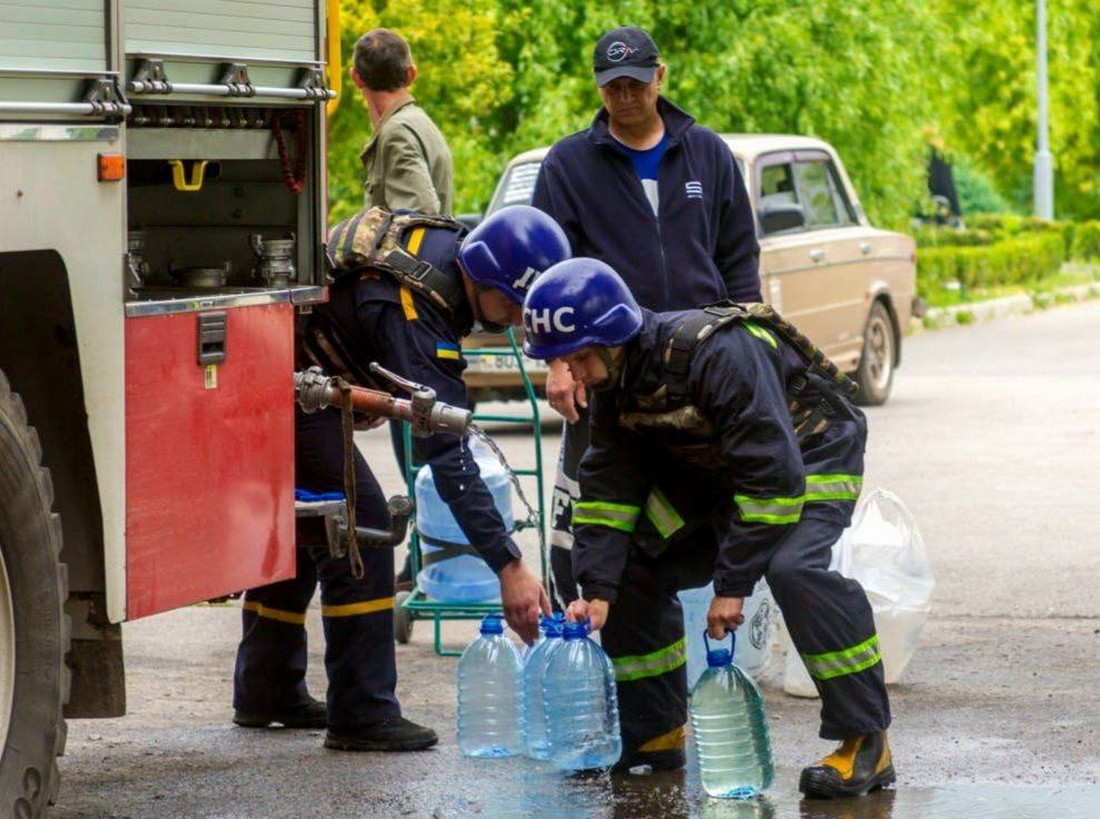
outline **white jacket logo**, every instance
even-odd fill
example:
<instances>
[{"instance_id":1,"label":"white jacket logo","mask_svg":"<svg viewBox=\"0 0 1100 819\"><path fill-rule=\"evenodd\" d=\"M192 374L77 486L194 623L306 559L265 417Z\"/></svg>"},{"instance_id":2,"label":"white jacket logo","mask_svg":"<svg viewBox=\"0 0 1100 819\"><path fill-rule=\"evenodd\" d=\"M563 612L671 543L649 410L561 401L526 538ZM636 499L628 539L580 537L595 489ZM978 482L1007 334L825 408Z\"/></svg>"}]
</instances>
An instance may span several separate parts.
<instances>
[{"instance_id":1,"label":"white jacket logo","mask_svg":"<svg viewBox=\"0 0 1100 819\"><path fill-rule=\"evenodd\" d=\"M543 332L548 332L552 329L562 333L572 333L575 329L575 324L571 321L566 324L566 318L574 314L574 307L565 306L554 309L549 308L535 309L524 309L525 325L531 333L536 334Z\"/></svg>"},{"instance_id":2,"label":"white jacket logo","mask_svg":"<svg viewBox=\"0 0 1100 819\"><path fill-rule=\"evenodd\" d=\"M689 181L685 183L685 192L688 199L703 199L703 186L701 181Z\"/></svg>"}]
</instances>

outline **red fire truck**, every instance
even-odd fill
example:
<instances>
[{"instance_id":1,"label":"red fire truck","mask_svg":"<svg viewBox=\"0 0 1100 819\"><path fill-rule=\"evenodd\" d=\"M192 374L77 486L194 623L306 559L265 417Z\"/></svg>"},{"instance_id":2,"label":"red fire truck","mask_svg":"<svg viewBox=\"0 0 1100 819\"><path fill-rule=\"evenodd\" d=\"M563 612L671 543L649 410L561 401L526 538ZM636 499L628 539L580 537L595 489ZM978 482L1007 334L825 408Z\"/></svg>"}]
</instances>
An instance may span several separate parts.
<instances>
[{"instance_id":1,"label":"red fire truck","mask_svg":"<svg viewBox=\"0 0 1100 819\"><path fill-rule=\"evenodd\" d=\"M55 757L64 749L65 717L119 716L125 709L120 623L291 576L294 570L293 442L293 319L323 297L322 250L326 195L324 115L338 77L326 77L326 45L337 46L334 0L0 0L0 354L0 816L38 816L58 787Z\"/></svg>"}]
</instances>

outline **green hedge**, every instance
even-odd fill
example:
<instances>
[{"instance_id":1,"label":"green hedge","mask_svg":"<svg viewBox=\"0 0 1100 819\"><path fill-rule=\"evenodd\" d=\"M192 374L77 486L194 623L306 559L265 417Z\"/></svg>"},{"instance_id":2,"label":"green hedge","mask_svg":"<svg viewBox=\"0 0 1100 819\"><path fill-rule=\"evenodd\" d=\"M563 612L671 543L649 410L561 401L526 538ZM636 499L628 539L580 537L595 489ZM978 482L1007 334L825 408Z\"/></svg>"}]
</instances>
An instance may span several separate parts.
<instances>
[{"instance_id":1,"label":"green hedge","mask_svg":"<svg viewBox=\"0 0 1100 819\"><path fill-rule=\"evenodd\" d=\"M917 291L926 294L952 281L968 289L1005 285L1028 284L1057 273L1066 257L1066 245L1062 231L1041 231L1027 233L986 246L944 246L919 248L917 256Z\"/></svg>"},{"instance_id":2,"label":"green hedge","mask_svg":"<svg viewBox=\"0 0 1100 819\"><path fill-rule=\"evenodd\" d=\"M1100 221L1079 222L1074 226L1070 257L1073 261L1100 261Z\"/></svg>"}]
</instances>

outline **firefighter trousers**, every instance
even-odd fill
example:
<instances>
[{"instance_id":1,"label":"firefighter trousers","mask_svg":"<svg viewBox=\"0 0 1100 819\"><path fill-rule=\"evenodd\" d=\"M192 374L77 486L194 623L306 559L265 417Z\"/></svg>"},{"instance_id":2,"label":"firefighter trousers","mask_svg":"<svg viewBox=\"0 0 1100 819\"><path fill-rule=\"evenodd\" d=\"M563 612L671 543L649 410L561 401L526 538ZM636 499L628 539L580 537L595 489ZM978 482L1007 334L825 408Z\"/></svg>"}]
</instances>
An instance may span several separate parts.
<instances>
[{"instance_id":1,"label":"firefighter trousers","mask_svg":"<svg viewBox=\"0 0 1100 819\"><path fill-rule=\"evenodd\" d=\"M822 699L820 737L837 740L884 730L890 722L889 705L870 604L860 584L828 569L832 545L839 539L844 525L834 521L804 517L776 547L764 573L795 645L810 672ZM625 761L638 751L664 751L683 747L683 727L687 720L686 646L682 611L676 593L681 589L702 587L712 580L717 541L708 529L688 544L673 548L655 558L633 548L600 641L615 666Z\"/></svg>"},{"instance_id":2,"label":"firefighter trousers","mask_svg":"<svg viewBox=\"0 0 1100 819\"><path fill-rule=\"evenodd\" d=\"M359 581L352 576L347 556L337 559L299 548L297 577L246 592L243 608L243 637L238 649L234 679L234 708L245 711L271 713L303 703L309 697L305 680L307 661L306 611L319 581L321 590L321 611L325 641L328 723L331 728L348 731L400 715L400 708L395 695L396 675L393 614L393 551L389 549L362 549L365 576ZM315 492L343 492L343 434L339 410L327 410L313 414L296 413L296 485ZM390 519L383 491L358 450L355 454L357 525L383 529L390 528Z\"/></svg>"}]
</instances>

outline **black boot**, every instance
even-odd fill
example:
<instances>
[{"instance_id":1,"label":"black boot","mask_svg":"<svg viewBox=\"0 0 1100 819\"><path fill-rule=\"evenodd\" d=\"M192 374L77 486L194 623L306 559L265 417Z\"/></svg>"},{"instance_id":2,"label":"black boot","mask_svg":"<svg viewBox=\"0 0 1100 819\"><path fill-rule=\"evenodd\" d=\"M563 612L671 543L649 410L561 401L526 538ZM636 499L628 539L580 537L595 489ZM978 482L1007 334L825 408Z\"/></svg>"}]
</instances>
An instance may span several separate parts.
<instances>
[{"instance_id":1,"label":"black boot","mask_svg":"<svg viewBox=\"0 0 1100 819\"><path fill-rule=\"evenodd\" d=\"M345 751L416 751L429 748L437 744L438 736L434 730L414 723L402 717L394 717L379 723L345 731L330 728L327 732L324 744L326 748Z\"/></svg>"},{"instance_id":2,"label":"black boot","mask_svg":"<svg viewBox=\"0 0 1100 819\"><path fill-rule=\"evenodd\" d=\"M244 709L235 710L233 720L238 726L252 728L266 728L274 724L280 724L289 729L318 729L326 727L327 712L325 703L310 697L306 702L286 708L261 711L252 711Z\"/></svg>"},{"instance_id":3,"label":"black boot","mask_svg":"<svg viewBox=\"0 0 1100 819\"><path fill-rule=\"evenodd\" d=\"M838 749L826 757L818 764L803 769L798 789L808 798L825 799L843 797L860 796L894 782L896 778L885 730L874 734L846 739Z\"/></svg>"}]
</instances>

